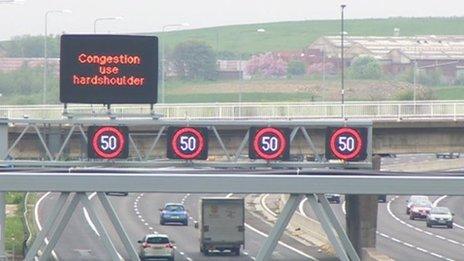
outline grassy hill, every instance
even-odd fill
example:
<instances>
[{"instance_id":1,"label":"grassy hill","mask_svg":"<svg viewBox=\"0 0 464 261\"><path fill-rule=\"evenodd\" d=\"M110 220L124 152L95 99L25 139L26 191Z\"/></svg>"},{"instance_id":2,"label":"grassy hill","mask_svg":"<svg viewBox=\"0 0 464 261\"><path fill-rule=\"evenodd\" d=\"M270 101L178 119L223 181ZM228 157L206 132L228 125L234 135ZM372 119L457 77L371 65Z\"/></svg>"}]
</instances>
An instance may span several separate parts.
<instances>
[{"instance_id":1,"label":"grassy hill","mask_svg":"<svg viewBox=\"0 0 464 261\"><path fill-rule=\"evenodd\" d=\"M173 31L165 33L151 33L166 37L165 38L167 48L172 48L177 44L183 41L190 40L199 40L207 43L217 50L246 53L253 53L267 51L287 51L300 50L307 46L320 36L327 35L335 35L340 33L340 20L309 20L307 21L283 22L215 27L211 28L177 31ZM398 18L376 19L365 19L345 20L346 30L349 35L358 36L388 36L393 34L394 28L400 28L400 35L404 36L421 35L464 35L464 17L438 18L408 18L396 17ZM267 31L263 33L255 32L259 28L263 28Z\"/></svg>"}]
</instances>

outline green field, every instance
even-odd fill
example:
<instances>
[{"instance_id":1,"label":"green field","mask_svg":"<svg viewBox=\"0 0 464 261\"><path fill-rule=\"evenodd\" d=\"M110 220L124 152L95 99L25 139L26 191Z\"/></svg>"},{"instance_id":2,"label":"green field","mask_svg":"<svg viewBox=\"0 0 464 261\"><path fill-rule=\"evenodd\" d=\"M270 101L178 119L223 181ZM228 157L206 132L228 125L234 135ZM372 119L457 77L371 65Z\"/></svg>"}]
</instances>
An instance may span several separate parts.
<instances>
[{"instance_id":1,"label":"green field","mask_svg":"<svg viewBox=\"0 0 464 261\"><path fill-rule=\"evenodd\" d=\"M447 87L449 86L445 87L437 87L433 89L436 99L441 100L464 100L464 86L453 86Z\"/></svg>"},{"instance_id":2,"label":"green field","mask_svg":"<svg viewBox=\"0 0 464 261\"><path fill-rule=\"evenodd\" d=\"M283 22L228 26L189 30L173 31L165 33L153 33L161 36L165 36L166 47L172 49L178 43L189 40L199 40L207 43L217 50L245 53L252 53L270 51L296 51L301 50L306 47L320 36L329 35L337 35L340 31L340 20L309 20L307 21ZM393 35L394 28L399 28L401 36L424 35L464 35L464 17L440 18L399 18L375 19L366 19L346 20L345 25L348 35L357 36L388 36ZM263 33L255 32L259 28L263 28L267 31Z\"/></svg>"}]
</instances>

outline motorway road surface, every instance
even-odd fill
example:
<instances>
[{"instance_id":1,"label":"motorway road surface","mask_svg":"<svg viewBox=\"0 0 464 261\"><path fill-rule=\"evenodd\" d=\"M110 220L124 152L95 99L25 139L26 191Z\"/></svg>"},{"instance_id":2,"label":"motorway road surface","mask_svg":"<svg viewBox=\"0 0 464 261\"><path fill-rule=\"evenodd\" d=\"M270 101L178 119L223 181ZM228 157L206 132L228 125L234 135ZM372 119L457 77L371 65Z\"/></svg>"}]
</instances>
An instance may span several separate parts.
<instances>
[{"instance_id":1,"label":"motorway road surface","mask_svg":"<svg viewBox=\"0 0 464 261\"><path fill-rule=\"evenodd\" d=\"M456 214L455 221L457 225L454 229L435 228L426 228L424 221L411 221L405 213L405 201L407 197L388 196L389 203L379 204L377 244L379 250L397 260L464 260L464 206L462 197L430 197L439 205L447 206ZM198 202L199 198L207 195L171 194L131 194L127 197L110 197L113 204L132 242L136 242L146 234L155 232L168 234L176 243L176 260L253 260L264 240L263 231L266 235L270 230L270 226L248 213L245 220L251 227L247 225L245 249L240 257L222 256L203 257L199 252L198 233L191 221L188 227L178 226L160 226L158 208L162 207L166 202L184 202L193 219L198 219ZM81 207L78 208L56 248L60 260L109 260L104 248ZM309 260L313 258L319 260L337 260L332 257L327 257L320 253L313 247L306 247L288 236L284 236L282 241L292 249L279 244L273 256L273 260ZM408 155L395 158L383 158L383 164L392 164L436 160L434 155ZM39 215L43 224L43 218L52 206L57 198L57 194L49 194L39 207ZM345 219L342 204L333 204L332 208L343 225ZM315 218L306 201L300 210L308 216ZM103 220L107 228L111 227L102 208L96 209L100 217L104 216ZM120 242L116 242L119 253L126 258L124 250ZM116 234L113 229L109 229L110 236L114 239Z\"/></svg>"},{"instance_id":2,"label":"motorway road surface","mask_svg":"<svg viewBox=\"0 0 464 261\"><path fill-rule=\"evenodd\" d=\"M176 243L176 260L225 260L254 260L265 238L262 233L269 233L271 227L247 212L246 220L247 224L246 230L245 249L240 257L224 255L215 255L208 257L203 256L199 251L199 233L194 227L192 222L198 218L198 204L200 197L209 195L169 194L146 194L131 194L127 197L110 197L113 204L131 240L134 244L147 233L159 233L168 234ZM79 206L57 247L57 254L60 260L109 260L109 256L105 252L104 248L85 216L84 210ZM337 260L336 258L326 256L318 251L316 247L307 247L285 235L282 240L283 244L278 245L273 255L273 260ZM193 218L187 227L177 225L159 226L159 209L167 202L183 202ZM42 202L39 207L39 214L42 224L44 215L51 208L58 197L58 194L49 194ZM118 250L122 257L128 259L120 242L116 242ZM98 208L97 212L100 217L106 217L103 208ZM112 229L108 229L112 238L116 238L116 232ZM102 218L107 228L111 227L108 219Z\"/></svg>"}]
</instances>

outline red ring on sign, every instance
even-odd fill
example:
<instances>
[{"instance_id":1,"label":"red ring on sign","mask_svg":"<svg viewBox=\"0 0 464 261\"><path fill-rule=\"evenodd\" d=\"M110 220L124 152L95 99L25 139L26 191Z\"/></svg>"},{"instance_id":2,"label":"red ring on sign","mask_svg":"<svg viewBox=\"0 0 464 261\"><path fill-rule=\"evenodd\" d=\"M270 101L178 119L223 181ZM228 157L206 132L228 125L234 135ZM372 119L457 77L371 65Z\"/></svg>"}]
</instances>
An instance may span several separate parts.
<instances>
[{"instance_id":1,"label":"red ring on sign","mask_svg":"<svg viewBox=\"0 0 464 261\"><path fill-rule=\"evenodd\" d=\"M107 159L113 159L119 156L123 149L126 141L125 140L124 136L121 132L120 130L115 127L102 127L96 132L95 133L93 137L92 142L93 149L96 154L102 158ZM105 132L109 132L115 134L117 137L118 142L119 146L118 147L114 152L110 153L106 153L105 151L101 150L98 143L98 139L100 135Z\"/></svg>"},{"instance_id":2,"label":"red ring on sign","mask_svg":"<svg viewBox=\"0 0 464 261\"><path fill-rule=\"evenodd\" d=\"M280 130L275 128L267 127L268 128L263 128L256 133L253 143L253 147L258 156L263 159L268 160L272 160L277 158L281 156L286 148L287 144L286 139L284 135ZM275 153L269 154L261 150L261 149L259 145L259 141L261 138L265 133L271 133L275 135L278 139L279 141L279 148Z\"/></svg>"},{"instance_id":3,"label":"red ring on sign","mask_svg":"<svg viewBox=\"0 0 464 261\"><path fill-rule=\"evenodd\" d=\"M194 159L198 157L202 152L204 148L204 138L201 132L194 128L186 127L188 128L182 128L176 131L171 141L171 145L174 152L179 158L184 159ZM183 153L177 146L179 136L186 133L190 133L197 138L198 142L198 146L196 150L192 153L190 154Z\"/></svg>"},{"instance_id":4,"label":"red ring on sign","mask_svg":"<svg viewBox=\"0 0 464 261\"><path fill-rule=\"evenodd\" d=\"M330 141L330 145L331 151L337 158L344 160L350 160L356 158L359 154L363 146L362 138L357 130L350 128L348 128L344 127L346 128L341 128L334 132L331 137ZM344 154L339 152L336 147L336 139L341 135L346 133L351 134L355 139L356 144L356 148L352 153L348 154Z\"/></svg>"}]
</instances>

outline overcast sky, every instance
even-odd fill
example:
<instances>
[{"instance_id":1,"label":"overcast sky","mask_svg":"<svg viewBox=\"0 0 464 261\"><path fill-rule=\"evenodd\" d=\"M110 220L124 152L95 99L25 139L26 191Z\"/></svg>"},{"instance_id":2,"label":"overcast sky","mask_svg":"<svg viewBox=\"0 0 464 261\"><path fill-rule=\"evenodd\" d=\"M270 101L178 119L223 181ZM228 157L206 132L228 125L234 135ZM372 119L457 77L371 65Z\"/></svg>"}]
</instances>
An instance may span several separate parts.
<instances>
[{"instance_id":1,"label":"overcast sky","mask_svg":"<svg viewBox=\"0 0 464 261\"><path fill-rule=\"evenodd\" d=\"M342 2L347 4L346 18L376 18L398 16L464 16L464 0L348 0L344 1L334 0L162 0L26 0L20 4L0 4L0 40L7 39L13 36L18 35L31 34L35 35L44 33L44 15L47 10L60 9L67 9L72 10L72 14L50 14L48 28L49 33L57 34L64 31L68 33L88 33L93 32L93 22L95 18L109 16L123 16L124 20L112 21L102 21L98 23L98 32L128 33L161 31L162 25L176 23L189 23L191 28L209 27L223 25L270 22L276 21L324 19L337 19L339 15L339 7Z\"/></svg>"}]
</instances>

